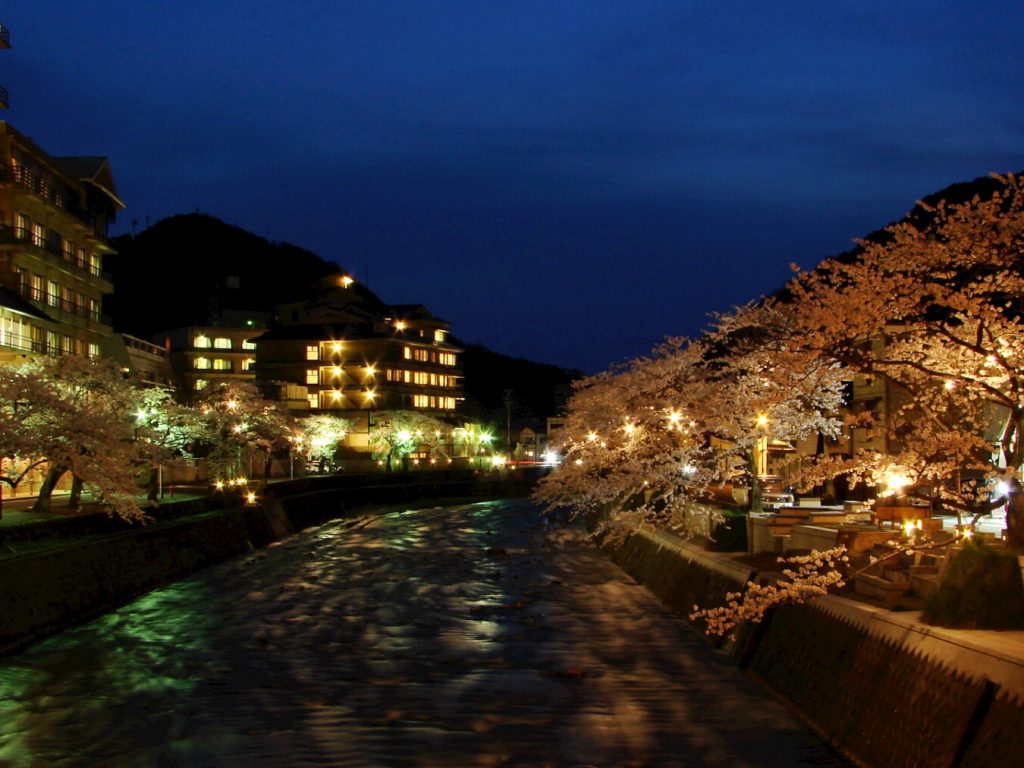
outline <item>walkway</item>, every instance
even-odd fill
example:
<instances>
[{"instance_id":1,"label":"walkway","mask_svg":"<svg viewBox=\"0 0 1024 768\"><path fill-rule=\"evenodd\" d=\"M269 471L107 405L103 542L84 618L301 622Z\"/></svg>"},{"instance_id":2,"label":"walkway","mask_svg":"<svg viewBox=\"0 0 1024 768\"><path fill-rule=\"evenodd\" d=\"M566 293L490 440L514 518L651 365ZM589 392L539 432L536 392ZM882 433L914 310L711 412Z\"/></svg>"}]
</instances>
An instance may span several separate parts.
<instances>
[{"instance_id":1,"label":"walkway","mask_svg":"<svg viewBox=\"0 0 1024 768\"><path fill-rule=\"evenodd\" d=\"M662 608L659 603L573 531L544 532L530 503L502 501L387 514L355 523L332 523L150 594L125 608L0 662L0 765L20 766L580 766L836 766L843 765L783 707Z\"/></svg>"}]
</instances>

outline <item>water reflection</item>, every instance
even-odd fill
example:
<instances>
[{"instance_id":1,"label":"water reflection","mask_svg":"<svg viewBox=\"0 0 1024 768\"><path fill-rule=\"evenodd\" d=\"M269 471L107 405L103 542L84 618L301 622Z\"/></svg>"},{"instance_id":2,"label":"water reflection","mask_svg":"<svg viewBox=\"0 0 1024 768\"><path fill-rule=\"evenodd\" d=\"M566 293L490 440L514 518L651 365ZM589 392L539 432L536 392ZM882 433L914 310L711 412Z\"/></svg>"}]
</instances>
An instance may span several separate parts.
<instances>
[{"instance_id":1,"label":"water reflection","mask_svg":"<svg viewBox=\"0 0 1024 768\"><path fill-rule=\"evenodd\" d=\"M679 755L700 754L702 765L754 765L749 756L777 754L793 763L823 750L772 701L737 677L628 578L579 541L548 542L532 506L519 500L429 509L384 511L365 525L334 522L157 591L85 626L38 645L0 664L0 765L200 766L405 765L421 766L600 763L687 764Z\"/></svg>"}]
</instances>

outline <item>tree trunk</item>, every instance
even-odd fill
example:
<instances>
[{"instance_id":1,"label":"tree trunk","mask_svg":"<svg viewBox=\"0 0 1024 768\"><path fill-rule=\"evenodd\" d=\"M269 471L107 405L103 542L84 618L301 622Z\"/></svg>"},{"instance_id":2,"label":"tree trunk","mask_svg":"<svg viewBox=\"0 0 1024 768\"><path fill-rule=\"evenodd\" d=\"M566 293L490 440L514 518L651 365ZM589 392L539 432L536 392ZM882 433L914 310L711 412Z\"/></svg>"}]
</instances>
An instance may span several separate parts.
<instances>
[{"instance_id":1,"label":"tree trunk","mask_svg":"<svg viewBox=\"0 0 1024 768\"><path fill-rule=\"evenodd\" d=\"M147 481L147 501L152 502L154 505L159 504L158 471L158 467L150 466Z\"/></svg>"},{"instance_id":2,"label":"tree trunk","mask_svg":"<svg viewBox=\"0 0 1024 768\"><path fill-rule=\"evenodd\" d=\"M70 508L77 510L80 505L82 491L84 483L78 476L73 475L69 501Z\"/></svg>"},{"instance_id":3,"label":"tree trunk","mask_svg":"<svg viewBox=\"0 0 1024 768\"><path fill-rule=\"evenodd\" d=\"M67 470L68 468L51 465L47 470L36 501L31 510L40 513L49 513L51 510L51 501L52 493L57 483Z\"/></svg>"},{"instance_id":4,"label":"tree trunk","mask_svg":"<svg viewBox=\"0 0 1024 768\"><path fill-rule=\"evenodd\" d=\"M759 513L763 512L762 493L761 483L757 473L757 464L753 449L748 453L748 466L750 474L749 506L751 512Z\"/></svg>"}]
</instances>

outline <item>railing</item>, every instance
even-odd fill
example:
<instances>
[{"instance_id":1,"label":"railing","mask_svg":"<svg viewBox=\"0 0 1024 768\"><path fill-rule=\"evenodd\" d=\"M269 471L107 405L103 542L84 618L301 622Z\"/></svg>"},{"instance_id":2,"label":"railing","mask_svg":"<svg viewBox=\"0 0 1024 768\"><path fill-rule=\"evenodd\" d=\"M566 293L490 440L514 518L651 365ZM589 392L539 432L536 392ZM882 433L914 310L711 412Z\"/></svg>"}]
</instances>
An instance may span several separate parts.
<instances>
[{"instance_id":1,"label":"railing","mask_svg":"<svg viewBox=\"0 0 1024 768\"><path fill-rule=\"evenodd\" d=\"M32 171L24 166L0 167L0 183L15 184L41 197L49 203L75 217L90 227L98 238L106 240L106 224L100 230L100 220L95 211L82 208L69 198L64 189L46 177Z\"/></svg>"},{"instance_id":2,"label":"railing","mask_svg":"<svg viewBox=\"0 0 1024 768\"><path fill-rule=\"evenodd\" d=\"M21 227L0 225L0 243L7 243L16 242L29 244L61 259L94 276L100 277L108 282L113 282L110 273L91 263L86 259L76 256L72 259L68 258L69 254L63 250L61 242L50 240L42 240L34 236L29 228Z\"/></svg>"},{"instance_id":3,"label":"railing","mask_svg":"<svg viewBox=\"0 0 1024 768\"><path fill-rule=\"evenodd\" d=\"M4 332L0 334L0 348L21 351L42 351L35 348L36 345L29 335L17 333Z\"/></svg>"}]
</instances>

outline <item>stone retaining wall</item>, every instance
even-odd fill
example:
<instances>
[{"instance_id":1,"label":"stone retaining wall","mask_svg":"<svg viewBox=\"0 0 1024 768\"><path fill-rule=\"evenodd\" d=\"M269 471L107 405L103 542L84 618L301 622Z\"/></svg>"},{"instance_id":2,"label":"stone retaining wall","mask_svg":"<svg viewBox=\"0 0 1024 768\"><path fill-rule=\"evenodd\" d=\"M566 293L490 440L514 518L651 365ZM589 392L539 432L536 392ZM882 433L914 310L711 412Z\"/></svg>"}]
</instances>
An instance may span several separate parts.
<instances>
[{"instance_id":1,"label":"stone retaining wall","mask_svg":"<svg viewBox=\"0 0 1024 768\"><path fill-rule=\"evenodd\" d=\"M836 748L862 766L986 766L1019 764L1024 750L1024 663L1012 654L999 652L997 641L986 636L987 642L970 642L971 633L933 628L916 622L916 613L893 613L830 595L808 604L784 606L774 611L766 622L743 634L729 649L750 671L786 700ZM695 603L705 607L721 604L725 592L736 589L751 575L748 570L664 534L640 533L609 553L617 562L682 617L687 617Z\"/></svg>"}]
</instances>

